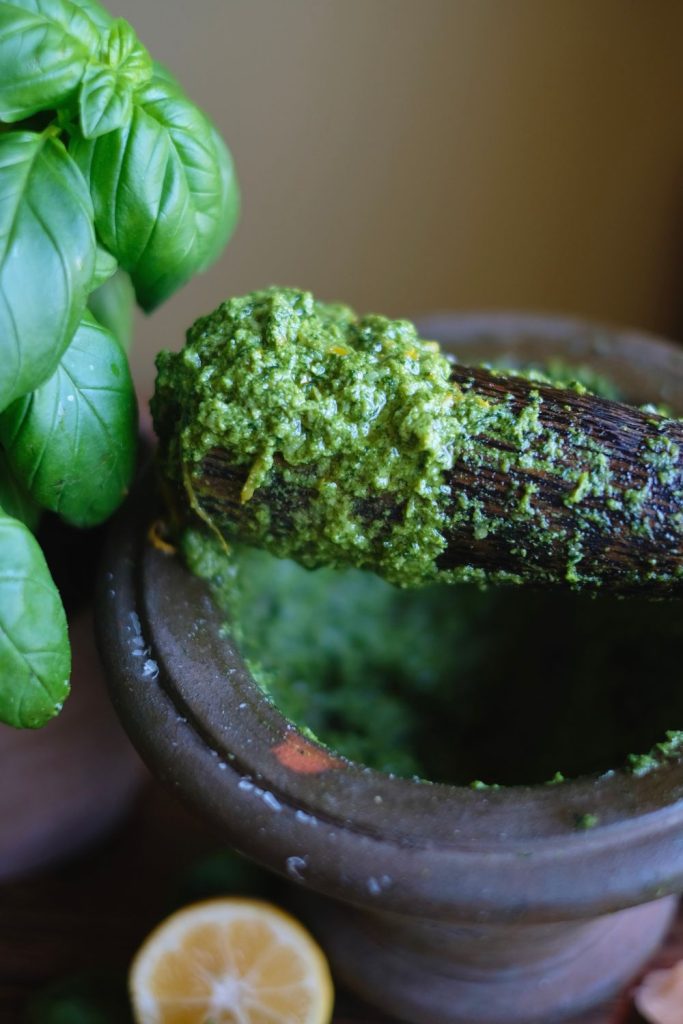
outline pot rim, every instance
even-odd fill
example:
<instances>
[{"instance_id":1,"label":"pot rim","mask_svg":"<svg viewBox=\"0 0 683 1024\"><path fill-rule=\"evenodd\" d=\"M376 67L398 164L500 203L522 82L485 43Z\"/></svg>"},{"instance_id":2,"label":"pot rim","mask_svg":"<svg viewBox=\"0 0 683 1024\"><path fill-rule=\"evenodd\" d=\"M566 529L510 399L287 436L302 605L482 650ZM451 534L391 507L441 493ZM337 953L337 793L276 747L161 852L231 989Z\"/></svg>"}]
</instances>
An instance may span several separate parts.
<instances>
[{"instance_id":1,"label":"pot rim","mask_svg":"<svg viewBox=\"0 0 683 1024\"><path fill-rule=\"evenodd\" d=\"M156 512L144 482L115 521L106 550L98 597L100 647L115 704L136 745L153 769L242 852L301 884L334 897L379 910L469 921L565 920L596 916L683 889L683 760L664 764L640 777L623 770L561 783L482 790L395 778L337 757L296 730L265 697L225 635L222 618L213 606L207 587L184 568L178 558L162 553L147 542L147 529ZM452 348L469 339L468 349L524 338L525 347L555 342L565 359L580 361L589 357L603 367L627 359L640 383L652 369L665 391L683 393L683 352L668 341L571 319L520 314L467 315L423 321L423 333L442 338L447 327ZM587 814L598 820L593 828L576 827Z\"/></svg>"}]
</instances>

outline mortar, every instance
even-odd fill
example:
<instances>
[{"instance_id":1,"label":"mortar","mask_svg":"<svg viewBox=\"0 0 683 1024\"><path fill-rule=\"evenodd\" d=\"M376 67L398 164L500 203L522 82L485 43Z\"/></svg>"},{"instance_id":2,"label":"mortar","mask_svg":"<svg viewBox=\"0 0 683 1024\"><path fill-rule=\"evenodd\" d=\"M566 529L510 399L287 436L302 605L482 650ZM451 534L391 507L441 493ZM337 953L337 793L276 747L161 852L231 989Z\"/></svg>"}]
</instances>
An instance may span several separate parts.
<instances>
[{"instance_id":1,"label":"mortar","mask_svg":"<svg viewBox=\"0 0 683 1024\"><path fill-rule=\"evenodd\" d=\"M227 842L298 885L301 909L322 941L339 979L377 1006L415 1024L467 1024L548 1021L606 998L637 971L663 936L676 904L672 894L683 888L683 763L671 760L640 776L621 769L564 783L481 790L395 778L339 758L289 724L255 684L206 589L178 560L147 543L148 526L158 512L154 498L139 491L114 525L105 559L98 601L101 649L114 701L130 735L156 774L218 829ZM568 364L588 364L615 382L629 402L663 401L683 415L683 355L671 342L561 318L495 315L433 317L420 324L421 335L437 339L472 364L504 356L523 365L558 357Z\"/></svg>"}]
</instances>

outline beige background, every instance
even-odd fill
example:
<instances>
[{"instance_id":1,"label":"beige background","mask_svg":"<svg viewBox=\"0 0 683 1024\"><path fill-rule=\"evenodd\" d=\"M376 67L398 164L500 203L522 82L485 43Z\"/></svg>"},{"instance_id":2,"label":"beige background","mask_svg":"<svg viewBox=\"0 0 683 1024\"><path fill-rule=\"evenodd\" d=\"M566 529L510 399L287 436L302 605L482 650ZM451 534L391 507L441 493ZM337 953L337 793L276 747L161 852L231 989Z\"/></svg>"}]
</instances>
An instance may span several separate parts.
<instances>
[{"instance_id":1,"label":"beige background","mask_svg":"<svg viewBox=\"0 0 683 1024\"><path fill-rule=\"evenodd\" d=\"M148 393L153 381L153 355L159 347L178 347L190 321L228 297L272 282L307 287L326 299L343 299L361 310L406 316L437 308L540 308L575 312L680 335L683 331L683 3L679 0L193 0L108 0L111 11L132 21L155 56L169 65L190 93L216 120L235 157L243 192L243 213L238 232L217 267L194 281L149 319L140 316L133 364L141 392Z\"/></svg>"}]
</instances>

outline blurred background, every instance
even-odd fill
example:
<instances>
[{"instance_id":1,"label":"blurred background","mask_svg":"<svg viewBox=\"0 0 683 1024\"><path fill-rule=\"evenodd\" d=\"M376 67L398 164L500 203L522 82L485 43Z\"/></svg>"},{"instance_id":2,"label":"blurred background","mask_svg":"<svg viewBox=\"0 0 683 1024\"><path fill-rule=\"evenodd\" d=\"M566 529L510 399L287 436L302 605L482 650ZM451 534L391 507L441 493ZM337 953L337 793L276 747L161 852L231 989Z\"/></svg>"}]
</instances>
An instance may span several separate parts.
<instances>
[{"instance_id":1,"label":"blurred background","mask_svg":"<svg viewBox=\"0 0 683 1024\"><path fill-rule=\"evenodd\" d=\"M152 393L156 350L181 346L187 325L227 297L273 283L310 288L321 298L346 301L361 311L407 317L438 309L518 308L570 312L683 337L683 2L675 0L348 0L109 0L112 13L130 19L153 54L171 68L192 98L214 118L232 151L244 195L240 227L220 262L150 317L139 316L132 364L141 395Z\"/></svg>"}]
</instances>

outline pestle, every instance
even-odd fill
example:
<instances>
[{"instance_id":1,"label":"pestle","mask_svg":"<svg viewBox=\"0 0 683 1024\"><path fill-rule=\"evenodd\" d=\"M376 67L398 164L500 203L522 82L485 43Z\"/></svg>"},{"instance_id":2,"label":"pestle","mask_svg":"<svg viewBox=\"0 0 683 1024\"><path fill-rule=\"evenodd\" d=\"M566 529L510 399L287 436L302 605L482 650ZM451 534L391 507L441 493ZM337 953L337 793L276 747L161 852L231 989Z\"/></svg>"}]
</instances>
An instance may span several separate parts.
<instances>
[{"instance_id":1,"label":"pestle","mask_svg":"<svg viewBox=\"0 0 683 1024\"><path fill-rule=\"evenodd\" d=\"M227 302L191 327L186 346L180 354L161 353L153 413L160 442L159 464L176 519L198 518L230 544L234 538L310 566L354 566L375 572L400 586L413 586L435 581L513 582L665 597L683 592L683 424L650 408L640 409L592 394L579 384L560 386L537 373L527 376L460 364L417 335L411 323L374 316L359 319L347 307L326 305L294 289L271 289Z\"/></svg>"}]
</instances>

